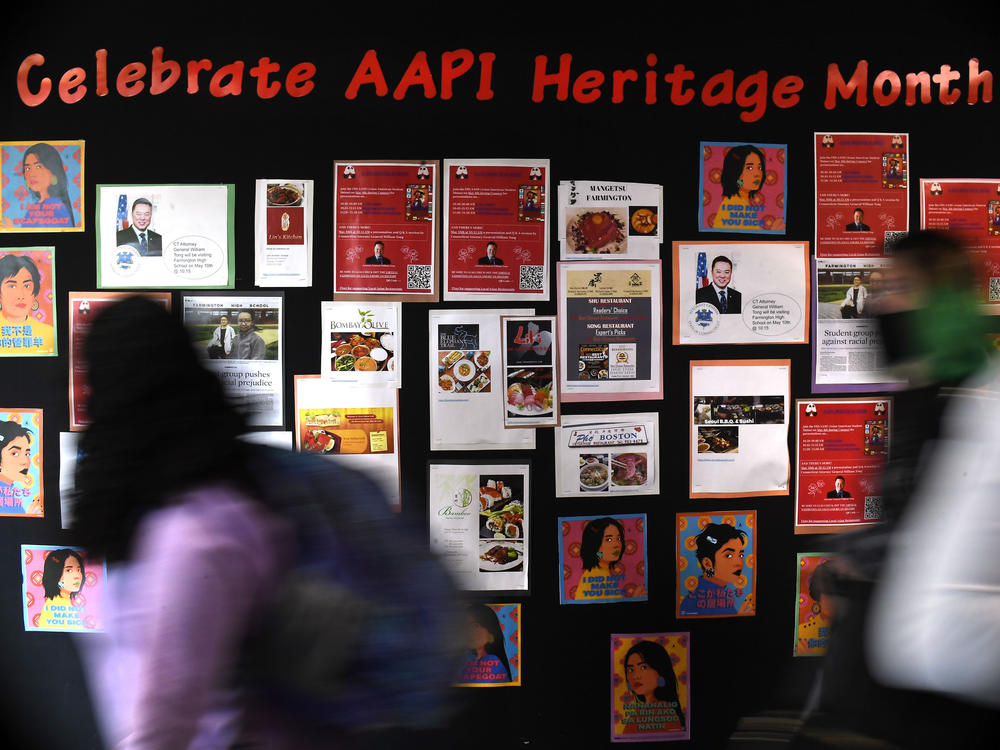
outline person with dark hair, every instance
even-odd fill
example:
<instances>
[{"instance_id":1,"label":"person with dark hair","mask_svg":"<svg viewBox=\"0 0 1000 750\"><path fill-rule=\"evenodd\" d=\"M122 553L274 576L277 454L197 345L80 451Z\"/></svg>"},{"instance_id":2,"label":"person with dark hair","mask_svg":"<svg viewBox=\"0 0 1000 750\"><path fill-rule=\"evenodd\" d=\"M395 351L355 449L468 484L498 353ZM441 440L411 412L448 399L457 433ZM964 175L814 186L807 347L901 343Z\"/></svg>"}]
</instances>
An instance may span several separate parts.
<instances>
[{"instance_id":1,"label":"person with dark hair","mask_svg":"<svg viewBox=\"0 0 1000 750\"><path fill-rule=\"evenodd\" d=\"M0 258L0 321L4 328L10 328L11 333L4 333L0 343L7 337L11 337L2 350L4 354L49 354L55 352L55 333L52 325L37 320L31 314L39 309L38 295L41 290L41 274L33 259L28 255L9 253ZM16 340L17 346L11 346Z\"/></svg>"},{"instance_id":2,"label":"person with dark hair","mask_svg":"<svg viewBox=\"0 0 1000 750\"><path fill-rule=\"evenodd\" d=\"M225 359L229 358L232 352L234 340L237 336L234 327L228 325L228 316L222 315L220 318L220 324L213 331L212 337L207 346L207 351L211 359Z\"/></svg>"},{"instance_id":3,"label":"person with dark hair","mask_svg":"<svg viewBox=\"0 0 1000 750\"><path fill-rule=\"evenodd\" d=\"M854 210L853 215L854 221L845 226L845 231L862 231L866 232L871 231L870 226L864 223L864 212L862 208L859 207Z\"/></svg>"},{"instance_id":4,"label":"person with dark hair","mask_svg":"<svg viewBox=\"0 0 1000 750\"><path fill-rule=\"evenodd\" d=\"M477 264L480 265L504 265L504 261L496 255L498 247L497 242L490 240L486 246L486 254L478 259Z\"/></svg>"},{"instance_id":5,"label":"person with dark hair","mask_svg":"<svg viewBox=\"0 0 1000 750\"><path fill-rule=\"evenodd\" d=\"M757 229L764 227L758 213L764 205L755 200L764 183L766 158L764 152L755 146L747 144L731 148L724 157L721 177L722 199L711 228L732 230Z\"/></svg>"},{"instance_id":6,"label":"person with dark hair","mask_svg":"<svg viewBox=\"0 0 1000 750\"><path fill-rule=\"evenodd\" d=\"M238 332L230 355L232 359L243 360L261 360L266 358L266 344L262 336L257 333L253 313L249 310L241 310L237 316Z\"/></svg>"},{"instance_id":7,"label":"person with dark hair","mask_svg":"<svg viewBox=\"0 0 1000 750\"><path fill-rule=\"evenodd\" d=\"M391 260L384 256L384 244L381 240L375 242L372 255L367 257L365 261L365 265L392 265Z\"/></svg>"},{"instance_id":8,"label":"person with dark hair","mask_svg":"<svg viewBox=\"0 0 1000 750\"><path fill-rule=\"evenodd\" d=\"M85 567L83 556L76 550L66 548L49 552L44 561L42 584L45 595L45 603L38 622L38 628L82 628L84 606L78 599L85 580Z\"/></svg>"},{"instance_id":9,"label":"person with dark hair","mask_svg":"<svg viewBox=\"0 0 1000 750\"><path fill-rule=\"evenodd\" d=\"M836 579L835 564L833 560L827 560L816 566L808 582L808 596L813 603L811 607L812 616L799 624L797 632L798 644L796 655L819 655L825 653L836 610L834 602Z\"/></svg>"},{"instance_id":10,"label":"person with dark hair","mask_svg":"<svg viewBox=\"0 0 1000 750\"><path fill-rule=\"evenodd\" d=\"M593 600L615 598L623 598L625 594L621 584L624 584L625 572L621 562L625 547L625 531L620 521L611 517L603 517L589 521L584 527L581 537L581 548L582 574L575 593L575 600Z\"/></svg>"},{"instance_id":11,"label":"person with dark hair","mask_svg":"<svg viewBox=\"0 0 1000 750\"><path fill-rule=\"evenodd\" d=\"M735 599L741 595L745 580L743 576L744 560L744 550L747 539L747 533L728 524L709 523L696 537L696 555L702 574L695 589L687 593L681 603L680 614L697 616L712 615L738 615ZM744 599L740 612L752 612L752 593ZM736 587L737 591L730 590L730 586Z\"/></svg>"},{"instance_id":12,"label":"person with dark hair","mask_svg":"<svg viewBox=\"0 0 1000 750\"><path fill-rule=\"evenodd\" d=\"M710 266L712 281L709 285L697 288L695 297L696 303L707 303L716 307L721 314L741 314L741 293L730 286L733 266L732 260L725 256L721 255L714 258Z\"/></svg>"},{"instance_id":13,"label":"person with dark hair","mask_svg":"<svg viewBox=\"0 0 1000 750\"><path fill-rule=\"evenodd\" d=\"M827 498L851 498L852 496L850 492L845 489L846 481L842 475L838 475L835 479L835 489L827 492Z\"/></svg>"},{"instance_id":14,"label":"person with dark hair","mask_svg":"<svg viewBox=\"0 0 1000 750\"><path fill-rule=\"evenodd\" d=\"M30 495L33 479L30 475L32 432L15 421L0 422L0 513L9 514L41 514L42 509L37 502L26 508L24 501Z\"/></svg>"},{"instance_id":15,"label":"person with dark hair","mask_svg":"<svg viewBox=\"0 0 1000 750\"><path fill-rule=\"evenodd\" d=\"M459 682L493 684L500 682L511 681L511 669L505 646L504 636L496 612L488 605L472 604L467 609L469 633L468 647L470 651L462 666Z\"/></svg>"},{"instance_id":16,"label":"person with dark hair","mask_svg":"<svg viewBox=\"0 0 1000 750\"><path fill-rule=\"evenodd\" d=\"M32 216L32 207L28 208L28 217L20 226L42 226L53 229L76 226L72 203L69 196L66 171L59 153L54 147L46 143L36 143L25 150L22 160L22 174L31 197L43 214L47 209L53 212L52 216Z\"/></svg>"},{"instance_id":17,"label":"person with dark hair","mask_svg":"<svg viewBox=\"0 0 1000 750\"><path fill-rule=\"evenodd\" d=\"M149 199L140 197L133 202L131 211L132 223L129 227L118 231L116 237L116 246L130 246L136 249L141 256L162 256L162 236L149 228L152 219L153 205Z\"/></svg>"},{"instance_id":18,"label":"person with dark hair","mask_svg":"<svg viewBox=\"0 0 1000 750\"><path fill-rule=\"evenodd\" d=\"M677 682L670 656L661 644L651 641L638 641L628 649L624 662L624 677L634 700L633 704L626 703L623 712L626 720L624 733L683 731L687 726L678 693ZM640 704L644 710L641 719L638 712Z\"/></svg>"}]
</instances>

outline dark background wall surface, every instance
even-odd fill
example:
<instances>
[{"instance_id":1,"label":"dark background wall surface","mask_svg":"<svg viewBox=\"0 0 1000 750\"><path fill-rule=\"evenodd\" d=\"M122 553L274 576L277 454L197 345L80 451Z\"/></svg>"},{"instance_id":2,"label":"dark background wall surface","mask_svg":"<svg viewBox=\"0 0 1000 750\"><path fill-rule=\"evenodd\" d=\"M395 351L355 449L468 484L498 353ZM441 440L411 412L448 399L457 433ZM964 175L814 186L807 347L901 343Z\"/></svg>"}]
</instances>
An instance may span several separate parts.
<instances>
[{"instance_id":1,"label":"dark background wall surface","mask_svg":"<svg viewBox=\"0 0 1000 750\"><path fill-rule=\"evenodd\" d=\"M6 10L0 45L0 139L84 139L86 143L86 233L1 236L0 247L56 246L59 358L3 359L3 406L44 408L46 518L0 518L0 671L6 729L24 747L101 747L69 636L24 632L20 603L19 544L73 544L73 534L59 528L58 433L68 429L67 292L95 289L95 183L235 183L236 290L253 290L253 184L258 177L315 179L313 287L286 290L285 420L292 429L292 375L318 372L319 303L332 296L332 165L333 159L523 157L551 158L551 196L560 179L594 179L663 183L667 240L707 239L697 231L699 140L788 144L787 239L813 242L812 133L819 130L910 133L911 227L918 226L919 177L998 177L997 100L967 104L964 87L970 58L1000 76L994 20L950 6L927 15L876 14L870 6L822 10L823 20L801 18L806 5L724 11L720 4L695 21L623 6L589 15L566 9L574 23L542 21L530 12L472 20L477 9L391 11L380 6L346 13L290 4L253 13L248 8L225 14L179 6L80 8L72 12ZM660 411L662 495L616 501L554 498L552 430L541 430L531 459L533 503L530 594L507 599L523 602L523 687L455 692L470 705L434 745L518 744L599 747L609 744L608 633L691 630L692 747L721 747L741 716L766 708L800 708L820 660L791 658L796 552L822 550L829 540L793 535L791 497L695 501L688 497L687 423L688 363L693 358L791 358L793 398L809 396L809 346L666 347L664 401L567 405L565 413ZM674 617L674 513L699 510L758 510L758 609L756 617L678 622ZM737 81L764 69L771 87L781 76L800 76L805 83L796 105L781 109L770 100L760 118L746 122L739 105L672 104L661 78L656 104L646 104L638 87L614 104L607 82L596 102L558 101L550 87L541 103L531 99L535 56L548 55L550 70L562 54L571 53L573 77L587 69L649 71L648 54L661 76L678 63L695 72L695 91L712 75L731 68ZM558 606L557 515L647 512L649 601L580 608ZM215 67L242 59L249 67L266 55L287 69L302 61L315 63L314 89L304 96L258 97L248 76L241 96L187 94L181 84L158 96L94 95L95 51L108 49L109 79L127 62L149 63L156 45L172 60L211 59ZM477 453L430 454L428 441L427 304L405 303L406 358L400 417L404 512L426 517L426 462L438 458L477 458ZM437 77L442 51L494 52L492 98L477 100L478 70L456 82L452 99L428 98L415 86L399 101L390 94L415 53L424 50ZM879 106L872 101L871 82L879 71L937 73L944 64L962 73L959 102ZM54 93L41 105L29 108L17 97L17 67L32 52L46 57L41 71L55 80L69 67L84 67L89 91L79 102L66 104ZM846 101L824 107L828 65L836 63L847 78L861 59L869 62L868 104ZM354 100L344 96L351 77L367 50L376 49L391 91L382 98L366 85ZM665 312L670 310L669 244L663 244ZM555 298L535 305L538 313L555 314ZM553 259L559 257L556 227L550 222ZM710 239L758 239L743 234ZM476 307L462 302L435 307Z\"/></svg>"}]
</instances>

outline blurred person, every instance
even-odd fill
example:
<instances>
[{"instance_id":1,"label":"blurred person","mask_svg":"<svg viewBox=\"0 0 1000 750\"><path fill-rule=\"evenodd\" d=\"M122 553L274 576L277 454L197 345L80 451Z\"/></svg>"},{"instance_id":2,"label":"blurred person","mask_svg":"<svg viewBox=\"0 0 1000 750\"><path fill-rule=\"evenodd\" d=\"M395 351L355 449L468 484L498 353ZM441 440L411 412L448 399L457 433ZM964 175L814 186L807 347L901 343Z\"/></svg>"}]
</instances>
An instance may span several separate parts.
<instances>
[{"instance_id":1,"label":"blurred person","mask_svg":"<svg viewBox=\"0 0 1000 750\"><path fill-rule=\"evenodd\" d=\"M917 231L896 242L885 279L877 316L889 374L907 381L907 388L894 395L892 452L883 471L880 523L836 538L833 588L838 596L837 618L821 673L817 710L806 722L805 735L850 731L905 747L977 747L979 728L996 720L994 713L975 708L956 686L955 671L963 671L966 684L983 683L984 673L995 673L991 644L1000 641L991 601L986 582L993 567L983 563L978 551L992 547L996 503L992 483L995 443L987 427L996 411L980 385L988 362L972 264L963 246L944 232ZM943 415L951 410L967 419L961 426L951 417L942 442ZM902 679L901 671L921 670L924 681ZM940 670L942 652L955 661L952 670ZM933 641L928 637L954 627L950 636ZM967 658L978 647L980 662L971 664ZM954 448L956 435L966 443L959 453ZM940 523L927 527L935 509ZM941 692L961 696L961 701L941 696ZM984 689L980 703L993 699Z\"/></svg>"},{"instance_id":2,"label":"blurred person","mask_svg":"<svg viewBox=\"0 0 1000 750\"><path fill-rule=\"evenodd\" d=\"M493 684L511 681L511 669L505 646L505 640L496 612L490 607L484 604L469 605L467 612L469 634L467 644L469 651L462 666L459 682L468 683Z\"/></svg>"},{"instance_id":3,"label":"blurred person","mask_svg":"<svg viewBox=\"0 0 1000 750\"><path fill-rule=\"evenodd\" d=\"M92 424L83 435L76 477L74 531L84 549L108 561L106 632L77 640L106 744L125 750L265 748L275 750L339 746L348 730L390 726L426 728L441 717L439 694L455 675L454 637L442 627L428 628L453 612L448 579L425 546L408 543L418 537L385 505L384 496L362 473L339 471L333 462L250 445L237 439L246 425L226 400L219 380L202 366L182 323L152 301L136 295L110 306L97 315L85 344ZM414 650L412 638L426 641Z\"/></svg>"}]
</instances>

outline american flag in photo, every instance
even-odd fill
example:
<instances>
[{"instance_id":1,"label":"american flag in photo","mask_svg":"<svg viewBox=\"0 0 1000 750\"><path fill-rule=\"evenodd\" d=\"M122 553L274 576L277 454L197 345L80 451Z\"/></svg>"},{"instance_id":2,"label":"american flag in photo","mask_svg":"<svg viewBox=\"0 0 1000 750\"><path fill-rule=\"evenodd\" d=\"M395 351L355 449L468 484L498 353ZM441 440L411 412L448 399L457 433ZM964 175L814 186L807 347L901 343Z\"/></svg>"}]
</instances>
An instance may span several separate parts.
<instances>
[{"instance_id":1,"label":"american flag in photo","mask_svg":"<svg viewBox=\"0 0 1000 750\"><path fill-rule=\"evenodd\" d=\"M706 252L700 251L698 257L696 271L696 290L706 286L710 283L708 278L707 257Z\"/></svg>"},{"instance_id":2,"label":"american flag in photo","mask_svg":"<svg viewBox=\"0 0 1000 750\"><path fill-rule=\"evenodd\" d=\"M116 231L127 229L129 225L128 218L128 205L127 196L124 194L120 194L117 208L116 227Z\"/></svg>"}]
</instances>

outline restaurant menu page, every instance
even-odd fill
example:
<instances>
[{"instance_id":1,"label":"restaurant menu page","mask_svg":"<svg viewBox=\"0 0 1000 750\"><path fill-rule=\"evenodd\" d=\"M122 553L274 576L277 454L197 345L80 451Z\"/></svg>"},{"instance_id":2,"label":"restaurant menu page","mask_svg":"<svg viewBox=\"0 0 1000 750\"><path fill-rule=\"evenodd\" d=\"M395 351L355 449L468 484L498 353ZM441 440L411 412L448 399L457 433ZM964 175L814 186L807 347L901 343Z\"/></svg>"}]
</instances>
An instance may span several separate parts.
<instances>
[{"instance_id":1,"label":"restaurant menu page","mask_svg":"<svg viewBox=\"0 0 1000 750\"><path fill-rule=\"evenodd\" d=\"M790 383L790 360L692 360L690 364L691 399L690 426L691 455L690 496L694 498L779 495L787 495L790 467L787 442Z\"/></svg>"},{"instance_id":2,"label":"restaurant menu page","mask_svg":"<svg viewBox=\"0 0 1000 750\"><path fill-rule=\"evenodd\" d=\"M663 397L661 261L576 262L558 263L559 333L564 345L561 350L560 374L563 401L574 401L658 399Z\"/></svg>"},{"instance_id":3,"label":"restaurant menu page","mask_svg":"<svg viewBox=\"0 0 1000 750\"><path fill-rule=\"evenodd\" d=\"M658 259L660 244L663 240L661 217L663 213L662 186L653 184L581 180L561 181L558 186L558 224L561 260L598 259L604 256L621 259L634 258Z\"/></svg>"},{"instance_id":4,"label":"restaurant menu page","mask_svg":"<svg viewBox=\"0 0 1000 750\"><path fill-rule=\"evenodd\" d=\"M444 181L446 213L444 220L445 251L444 256L445 300L549 300L547 203L549 184L549 163L548 159L522 160L468 160L444 160Z\"/></svg>"},{"instance_id":5,"label":"restaurant menu page","mask_svg":"<svg viewBox=\"0 0 1000 750\"><path fill-rule=\"evenodd\" d=\"M555 485L557 497L622 497L634 495L658 494L660 486L658 463L659 450L658 412L607 415L587 414L563 415L562 422L555 432Z\"/></svg>"},{"instance_id":6,"label":"restaurant menu page","mask_svg":"<svg viewBox=\"0 0 1000 750\"><path fill-rule=\"evenodd\" d=\"M437 263L438 161L395 161L336 161L334 167L334 295L337 300L358 300L373 296L385 300L438 302L437 279Z\"/></svg>"},{"instance_id":7,"label":"restaurant menu page","mask_svg":"<svg viewBox=\"0 0 1000 750\"><path fill-rule=\"evenodd\" d=\"M528 590L529 538L528 518L530 482L528 463L432 463L429 468L430 546L450 571L460 588L471 591Z\"/></svg>"},{"instance_id":8,"label":"restaurant menu page","mask_svg":"<svg viewBox=\"0 0 1000 750\"><path fill-rule=\"evenodd\" d=\"M429 310L429 338L430 450L466 450L535 449L535 429L505 429L505 405L507 396L503 371L501 321L503 315L532 316L534 309Z\"/></svg>"},{"instance_id":9,"label":"restaurant menu page","mask_svg":"<svg viewBox=\"0 0 1000 750\"><path fill-rule=\"evenodd\" d=\"M1000 179L920 179L921 229L946 231L958 237L973 260L977 281L979 299L988 314L1000 314Z\"/></svg>"},{"instance_id":10,"label":"restaurant menu page","mask_svg":"<svg viewBox=\"0 0 1000 750\"><path fill-rule=\"evenodd\" d=\"M797 472L795 518L795 533L826 533L850 530L882 520L881 475L889 454L892 400L887 398L863 399L823 399L797 400Z\"/></svg>"},{"instance_id":11,"label":"restaurant menu page","mask_svg":"<svg viewBox=\"0 0 1000 750\"><path fill-rule=\"evenodd\" d=\"M886 244L908 232L908 192L910 169L908 133L814 133L816 194L816 257L840 256L861 257L882 256L886 254Z\"/></svg>"},{"instance_id":12,"label":"restaurant menu page","mask_svg":"<svg viewBox=\"0 0 1000 750\"><path fill-rule=\"evenodd\" d=\"M387 386L329 382L318 375L296 375L294 380L295 390L295 441L298 450L323 455L340 461L345 471L353 469L363 471L383 490L390 506L397 510L401 507L399 453L398 389Z\"/></svg>"},{"instance_id":13,"label":"restaurant menu page","mask_svg":"<svg viewBox=\"0 0 1000 750\"><path fill-rule=\"evenodd\" d=\"M336 382L355 382L367 384L386 384L397 388L401 387L402 361L402 337L401 333L402 307L400 302L326 302L321 302L321 343L320 348L321 374L325 379Z\"/></svg>"},{"instance_id":14,"label":"restaurant menu page","mask_svg":"<svg viewBox=\"0 0 1000 750\"><path fill-rule=\"evenodd\" d=\"M255 285L259 287L307 287L312 285L313 223L314 188L312 180L276 179L256 179L255 194Z\"/></svg>"}]
</instances>

